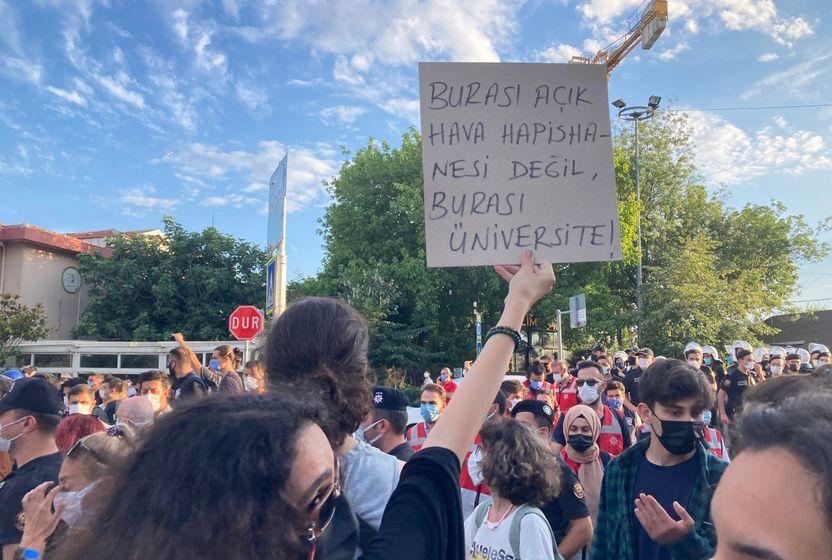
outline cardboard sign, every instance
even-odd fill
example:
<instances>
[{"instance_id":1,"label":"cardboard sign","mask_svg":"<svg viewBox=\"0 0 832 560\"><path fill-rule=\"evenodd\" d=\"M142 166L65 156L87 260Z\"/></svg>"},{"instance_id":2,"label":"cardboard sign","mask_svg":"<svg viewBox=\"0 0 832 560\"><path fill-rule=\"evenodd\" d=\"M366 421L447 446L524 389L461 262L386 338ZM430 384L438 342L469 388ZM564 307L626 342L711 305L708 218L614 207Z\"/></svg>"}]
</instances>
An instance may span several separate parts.
<instances>
[{"instance_id":1,"label":"cardboard sign","mask_svg":"<svg viewBox=\"0 0 832 560\"><path fill-rule=\"evenodd\" d=\"M556 263L617 260L622 258L612 151L606 71L603 65L499 63L419 63L427 259L428 267L443 267L518 263L523 250L534 249L537 261Z\"/></svg>"}]
</instances>

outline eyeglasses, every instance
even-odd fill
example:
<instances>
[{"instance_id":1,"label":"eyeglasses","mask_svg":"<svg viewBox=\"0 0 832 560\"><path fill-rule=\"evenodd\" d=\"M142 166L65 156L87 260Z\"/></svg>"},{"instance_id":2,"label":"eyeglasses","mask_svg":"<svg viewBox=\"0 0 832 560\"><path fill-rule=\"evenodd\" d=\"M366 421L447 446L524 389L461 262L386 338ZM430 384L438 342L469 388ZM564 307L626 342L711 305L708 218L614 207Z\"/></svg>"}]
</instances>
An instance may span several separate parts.
<instances>
[{"instance_id":1,"label":"eyeglasses","mask_svg":"<svg viewBox=\"0 0 832 560\"><path fill-rule=\"evenodd\" d=\"M66 455L67 458L71 457L76 451L78 448L82 449L92 457L96 461L104 465L108 465L107 461L102 458L100 454L86 445L83 441L83 439L78 439L72 446L69 450Z\"/></svg>"},{"instance_id":2,"label":"eyeglasses","mask_svg":"<svg viewBox=\"0 0 832 560\"><path fill-rule=\"evenodd\" d=\"M587 379L583 380L577 380L576 384L579 388L585 384L591 387L593 387L600 383L598 380L590 379Z\"/></svg>"},{"instance_id":3,"label":"eyeglasses","mask_svg":"<svg viewBox=\"0 0 832 560\"><path fill-rule=\"evenodd\" d=\"M340 482L340 466L337 457L335 461L334 481L332 487L323 499L316 520L312 521L307 524L306 533L305 537L312 547L312 553L314 556L315 543L328 528L332 523L337 505L337 498L341 495ZM307 506L306 511L311 513L318 507L317 502L317 497Z\"/></svg>"}]
</instances>

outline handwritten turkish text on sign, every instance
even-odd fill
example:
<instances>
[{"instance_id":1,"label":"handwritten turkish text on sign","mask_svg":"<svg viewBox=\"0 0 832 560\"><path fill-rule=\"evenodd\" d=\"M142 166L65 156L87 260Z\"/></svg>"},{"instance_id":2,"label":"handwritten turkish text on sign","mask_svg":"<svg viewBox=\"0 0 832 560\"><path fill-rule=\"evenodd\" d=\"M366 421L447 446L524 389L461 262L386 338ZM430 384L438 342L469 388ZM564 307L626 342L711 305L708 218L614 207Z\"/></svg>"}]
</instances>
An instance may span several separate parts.
<instances>
[{"instance_id":1,"label":"handwritten turkish text on sign","mask_svg":"<svg viewBox=\"0 0 832 560\"><path fill-rule=\"evenodd\" d=\"M621 252L608 106L606 71L603 65L492 63L419 63L427 256L427 266L440 267L517 263L523 249L534 249L538 262L570 262L620 260Z\"/></svg>"}]
</instances>

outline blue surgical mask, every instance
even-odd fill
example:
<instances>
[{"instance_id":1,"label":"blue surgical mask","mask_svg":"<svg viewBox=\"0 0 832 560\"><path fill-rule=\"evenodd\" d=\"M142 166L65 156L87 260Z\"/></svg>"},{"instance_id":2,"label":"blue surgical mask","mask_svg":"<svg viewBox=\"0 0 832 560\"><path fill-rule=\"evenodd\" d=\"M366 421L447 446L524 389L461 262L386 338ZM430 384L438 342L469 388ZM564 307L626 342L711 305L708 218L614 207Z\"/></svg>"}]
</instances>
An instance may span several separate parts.
<instances>
[{"instance_id":1,"label":"blue surgical mask","mask_svg":"<svg viewBox=\"0 0 832 560\"><path fill-rule=\"evenodd\" d=\"M424 421L428 423L434 423L438 418L440 413L438 405L434 404L422 404L420 408L420 413Z\"/></svg>"},{"instance_id":2,"label":"blue surgical mask","mask_svg":"<svg viewBox=\"0 0 832 560\"><path fill-rule=\"evenodd\" d=\"M439 379L441 382L445 382L447 379L447 375L443 374L442 373L439 377Z\"/></svg>"},{"instance_id":3,"label":"blue surgical mask","mask_svg":"<svg viewBox=\"0 0 832 560\"><path fill-rule=\"evenodd\" d=\"M542 381L538 381L530 380L530 387L533 389L537 390L542 388L543 383Z\"/></svg>"},{"instance_id":4,"label":"blue surgical mask","mask_svg":"<svg viewBox=\"0 0 832 560\"><path fill-rule=\"evenodd\" d=\"M611 398L607 400L609 408L618 409L623 405L622 400L614 398Z\"/></svg>"},{"instance_id":5,"label":"blue surgical mask","mask_svg":"<svg viewBox=\"0 0 832 560\"><path fill-rule=\"evenodd\" d=\"M213 370L214 371L219 371L220 367L219 362L218 360L212 359L209 363L209 369Z\"/></svg>"},{"instance_id":6,"label":"blue surgical mask","mask_svg":"<svg viewBox=\"0 0 832 560\"><path fill-rule=\"evenodd\" d=\"M712 418L712 414L711 410L707 410L703 411L703 422L707 427L711 422Z\"/></svg>"},{"instance_id":7,"label":"blue surgical mask","mask_svg":"<svg viewBox=\"0 0 832 560\"><path fill-rule=\"evenodd\" d=\"M359 427L353 435L358 440L368 444L373 445L383 434L379 433L376 437L369 440L366 437L366 432L378 425L381 421L381 419L371 424L366 427Z\"/></svg>"},{"instance_id":8,"label":"blue surgical mask","mask_svg":"<svg viewBox=\"0 0 832 560\"><path fill-rule=\"evenodd\" d=\"M705 357L704 360L703 359L705 365L711 365L712 361L712 358L708 357Z\"/></svg>"}]
</instances>

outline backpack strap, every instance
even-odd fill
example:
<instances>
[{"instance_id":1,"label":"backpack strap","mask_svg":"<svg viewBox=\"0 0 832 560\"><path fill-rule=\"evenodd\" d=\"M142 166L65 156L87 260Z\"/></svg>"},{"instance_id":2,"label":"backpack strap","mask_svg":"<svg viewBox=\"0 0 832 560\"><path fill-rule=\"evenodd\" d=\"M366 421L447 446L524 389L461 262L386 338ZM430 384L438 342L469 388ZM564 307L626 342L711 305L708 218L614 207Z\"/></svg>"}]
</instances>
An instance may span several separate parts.
<instances>
[{"instance_id":1,"label":"backpack strap","mask_svg":"<svg viewBox=\"0 0 832 560\"><path fill-rule=\"evenodd\" d=\"M490 501L485 501L477 506L474 511L475 526L477 530L481 527L483 523L487 513Z\"/></svg>"},{"instance_id":2,"label":"backpack strap","mask_svg":"<svg viewBox=\"0 0 832 560\"><path fill-rule=\"evenodd\" d=\"M510 526L509 533L509 542L516 560L521 560L520 553L520 539L521 525L523 518L527 515L536 515L542 519L549 530L549 534L551 539L556 560L562 560L557 548L557 544L550 525L544 514L539 508L525 504L518 509L515 513Z\"/></svg>"}]
</instances>

